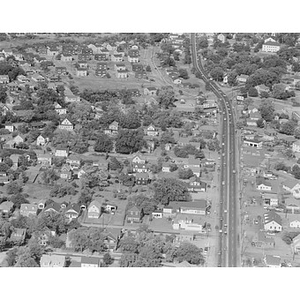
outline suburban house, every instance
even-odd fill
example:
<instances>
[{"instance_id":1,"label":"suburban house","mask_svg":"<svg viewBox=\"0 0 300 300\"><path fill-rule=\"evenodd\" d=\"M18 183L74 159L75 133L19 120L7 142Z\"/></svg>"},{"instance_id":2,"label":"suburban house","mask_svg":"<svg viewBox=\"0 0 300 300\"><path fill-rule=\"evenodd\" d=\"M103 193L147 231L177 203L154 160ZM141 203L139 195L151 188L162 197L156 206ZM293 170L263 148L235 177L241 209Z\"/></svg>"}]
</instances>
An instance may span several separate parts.
<instances>
[{"instance_id":1,"label":"suburban house","mask_svg":"<svg viewBox=\"0 0 300 300\"><path fill-rule=\"evenodd\" d=\"M138 185L147 185L149 182L149 174L147 173L137 173L135 177L136 183Z\"/></svg>"},{"instance_id":2,"label":"suburban house","mask_svg":"<svg viewBox=\"0 0 300 300\"><path fill-rule=\"evenodd\" d=\"M64 94L65 96L64 100L66 101L64 102L71 103L76 102L80 102L80 97L73 94L73 93L69 88L65 88Z\"/></svg>"},{"instance_id":3,"label":"suburban house","mask_svg":"<svg viewBox=\"0 0 300 300\"><path fill-rule=\"evenodd\" d=\"M0 213L3 214L8 214L11 210L13 208L14 204L12 201L5 201L1 203L0 206Z\"/></svg>"},{"instance_id":4,"label":"suburban house","mask_svg":"<svg viewBox=\"0 0 300 300\"><path fill-rule=\"evenodd\" d=\"M170 168L171 168L170 164L166 162L163 162L162 165L162 172L167 173L171 172Z\"/></svg>"},{"instance_id":5,"label":"suburban house","mask_svg":"<svg viewBox=\"0 0 300 300\"><path fill-rule=\"evenodd\" d=\"M79 68L83 68L87 69L88 68L88 64L86 60L79 60L77 64L78 64Z\"/></svg>"},{"instance_id":6,"label":"suburban house","mask_svg":"<svg viewBox=\"0 0 300 300\"><path fill-rule=\"evenodd\" d=\"M67 68L63 66L57 66L59 67L55 67L55 70L56 74L61 75L63 75L67 73Z\"/></svg>"},{"instance_id":7,"label":"suburban house","mask_svg":"<svg viewBox=\"0 0 300 300\"><path fill-rule=\"evenodd\" d=\"M123 59L123 55L121 54L114 53L116 54L112 54L111 57L111 61L114 62L121 62L125 59Z\"/></svg>"},{"instance_id":8,"label":"suburban house","mask_svg":"<svg viewBox=\"0 0 300 300\"><path fill-rule=\"evenodd\" d=\"M71 169L69 165L63 165L61 168L60 173L60 177L61 179L70 180L72 177L72 173Z\"/></svg>"},{"instance_id":9,"label":"suburban house","mask_svg":"<svg viewBox=\"0 0 300 300\"><path fill-rule=\"evenodd\" d=\"M272 190L272 186L268 181L261 177L257 177L256 180L256 182L257 190L270 191Z\"/></svg>"},{"instance_id":10,"label":"suburban house","mask_svg":"<svg viewBox=\"0 0 300 300\"><path fill-rule=\"evenodd\" d=\"M152 124L150 124L147 128L146 130L146 134L149 136L157 136L159 133L156 127Z\"/></svg>"},{"instance_id":11,"label":"suburban house","mask_svg":"<svg viewBox=\"0 0 300 300\"><path fill-rule=\"evenodd\" d=\"M300 153L300 140L295 141L292 145L292 151L295 152Z\"/></svg>"},{"instance_id":12,"label":"suburban house","mask_svg":"<svg viewBox=\"0 0 300 300\"><path fill-rule=\"evenodd\" d=\"M0 83L3 84L8 84L9 82L9 76L7 75L0 75Z\"/></svg>"},{"instance_id":13,"label":"suburban house","mask_svg":"<svg viewBox=\"0 0 300 300\"><path fill-rule=\"evenodd\" d=\"M128 71L126 70L117 70L116 73L116 77L119 79L124 79L128 78Z\"/></svg>"},{"instance_id":14,"label":"suburban house","mask_svg":"<svg viewBox=\"0 0 300 300\"><path fill-rule=\"evenodd\" d=\"M280 49L280 43L279 43L275 41L268 41L264 43L262 47L262 51L264 52L268 52L275 53L279 51Z\"/></svg>"},{"instance_id":15,"label":"suburban house","mask_svg":"<svg viewBox=\"0 0 300 300\"><path fill-rule=\"evenodd\" d=\"M61 61L65 62L69 62L73 60L73 56L70 54L62 53L61 56Z\"/></svg>"},{"instance_id":16,"label":"suburban house","mask_svg":"<svg viewBox=\"0 0 300 300\"><path fill-rule=\"evenodd\" d=\"M85 77L89 74L86 73L88 72L86 68L82 68L78 67L77 69L76 67L76 76L81 77Z\"/></svg>"},{"instance_id":17,"label":"suburban house","mask_svg":"<svg viewBox=\"0 0 300 300\"><path fill-rule=\"evenodd\" d=\"M191 215L187 214L183 214L179 213L180 214L177 214L172 223L172 226L174 230L184 230L201 232L203 227L203 222L199 216Z\"/></svg>"},{"instance_id":18,"label":"suburban house","mask_svg":"<svg viewBox=\"0 0 300 300\"><path fill-rule=\"evenodd\" d=\"M11 242L18 243L19 245L23 244L26 236L26 232L27 230L23 228L15 228L11 234L10 239Z\"/></svg>"},{"instance_id":19,"label":"suburban house","mask_svg":"<svg viewBox=\"0 0 300 300\"><path fill-rule=\"evenodd\" d=\"M192 202L182 202L181 206L180 207L180 213L185 214L193 214L202 215L206 215L206 210L208 206L207 201L203 199L201 200L200 200Z\"/></svg>"},{"instance_id":20,"label":"suburban house","mask_svg":"<svg viewBox=\"0 0 300 300\"><path fill-rule=\"evenodd\" d=\"M36 216L38 208L39 207L35 204L21 204L20 209L20 215L28 217L31 215L34 216Z\"/></svg>"},{"instance_id":21,"label":"suburban house","mask_svg":"<svg viewBox=\"0 0 300 300\"><path fill-rule=\"evenodd\" d=\"M273 211L270 211L264 214L264 229L267 231L278 231L276 232L282 231L282 220L280 216L278 214Z\"/></svg>"},{"instance_id":22,"label":"suburban house","mask_svg":"<svg viewBox=\"0 0 300 300\"><path fill-rule=\"evenodd\" d=\"M278 206L279 201L277 193L264 193L262 194L263 204L265 206L274 206L274 207Z\"/></svg>"},{"instance_id":23,"label":"suburban house","mask_svg":"<svg viewBox=\"0 0 300 300\"><path fill-rule=\"evenodd\" d=\"M66 261L66 257L62 255L47 254L43 254L40 261L40 266L43 267L65 267Z\"/></svg>"},{"instance_id":24,"label":"suburban house","mask_svg":"<svg viewBox=\"0 0 300 300\"><path fill-rule=\"evenodd\" d=\"M115 71L126 71L126 65L123 63L116 63L114 67L115 69Z\"/></svg>"},{"instance_id":25,"label":"suburban house","mask_svg":"<svg viewBox=\"0 0 300 300\"><path fill-rule=\"evenodd\" d=\"M237 79L238 83L246 83L246 82L249 77L250 76L242 74L238 76L237 75L236 81Z\"/></svg>"},{"instance_id":26,"label":"suburban house","mask_svg":"<svg viewBox=\"0 0 300 300\"><path fill-rule=\"evenodd\" d=\"M60 115L63 115L67 113L67 109L62 107L60 104L56 103L55 103L54 107L56 112Z\"/></svg>"},{"instance_id":27,"label":"suburban house","mask_svg":"<svg viewBox=\"0 0 300 300\"><path fill-rule=\"evenodd\" d=\"M300 234L295 237L294 238L292 242L292 247L293 251L295 254L299 254L300 252Z\"/></svg>"},{"instance_id":28,"label":"suburban house","mask_svg":"<svg viewBox=\"0 0 300 300\"><path fill-rule=\"evenodd\" d=\"M144 95L148 95L155 96L157 93L157 88L155 87L149 86L151 87L145 87L144 90Z\"/></svg>"},{"instance_id":29,"label":"suburban house","mask_svg":"<svg viewBox=\"0 0 300 300\"><path fill-rule=\"evenodd\" d=\"M61 148L57 148L55 151L55 156L58 157L68 157L69 152L68 148L62 147Z\"/></svg>"},{"instance_id":30,"label":"suburban house","mask_svg":"<svg viewBox=\"0 0 300 300\"><path fill-rule=\"evenodd\" d=\"M119 126L118 122L114 121L109 125L108 129L104 130L104 133L110 135L117 135L118 133Z\"/></svg>"},{"instance_id":31,"label":"suburban house","mask_svg":"<svg viewBox=\"0 0 300 300\"><path fill-rule=\"evenodd\" d=\"M101 213L101 202L97 201L99 200L95 200L91 202L88 208L87 217L90 218L99 218Z\"/></svg>"},{"instance_id":32,"label":"suburban house","mask_svg":"<svg viewBox=\"0 0 300 300\"><path fill-rule=\"evenodd\" d=\"M43 213L59 213L61 210L61 206L60 204L56 202L53 202L49 204L44 208Z\"/></svg>"},{"instance_id":33,"label":"suburban house","mask_svg":"<svg viewBox=\"0 0 300 300\"><path fill-rule=\"evenodd\" d=\"M295 218L295 217L291 219L289 223L289 227L292 228L300 228L300 220L299 218Z\"/></svg>"},{"instance_id":34,"label":"suburban house","mask_svg":"<svg viewBox=\"0 0 300 300\"><path fill-rule=\"evenodd\" d=\"M148 172L148 169L145 164L137 163L133 163L132 165L132 169L134 173L141 173L146 172L144 173Z\"/></svg>"},{"instance_id":35,"label":"suburban house","mask_svg":"<svg viewBox=\"0 0 300 300\"><path fill-rule=\"evenodd\" d=\"M142 158L138 155L135 155L132 159L132 164L137 164L135 163L140 164L145 164L146 162L146 160Z\"/></svg>"},{"instance_id":36,"label":"suburban house","mask_svg":"<svg viewBox=\"0 0 300 300\"><path fill-rule=\"evenodd\" d=\"M133 72L142 71L144 70L143 65L138 63L133 63L132 66L132 70Z\"/></svg>"},{"instance_id":37,"label":"suburban house","mask_svg":"<svg viewBox=\"0 0 300 300\"><path fill-rule=\"evenodd\" d=\"M137 50L129 50L128 53L128 57L127 55L128 61L128 62L133 63L138 63L139 61L139 51Z\"/></svg>"},{"instance_id":38,"label":"suburban house","mask_svg":"<svg viewBox=\"0 0 300 300\"><path fill-rule=\"evenodd\" d=\"M259 149L262 149L263 142L258 140L252 139L254 140L244 140L243 143L245 146L252 147ZM256 120L255 123L256 125Z\"/></svg>"},{"instance_id":39,"label":"suburban house","mask_svg":"<svg viewBox=\"0 0 300 300\"><path fill-rule=\"evenodd\" d=\"M71 221L72 220L78 218L78 217L80 213L80 206L76 203L71 203L73 204L69 204L66 208L66 209L64 213L65 217Z\"/></svg>"},{"instance_id":40,"label":"suburban house","mask_svg":"<svg viewBox=\"0 0 300 300\"><path fill-rule=\"evenodd\" d=\"M14 133L15 128L16 127L12 124L5 124L5 129L6 129L12 133L13 131Z\"/></svg>"},{"instance_id":41,"label":"suburban house","mask_svg":"<svg viewBox=\"0 0 300 300\"><path fill-rule=\"evenodd\" d=\"M39 146L43 146L48 142L48 138L44 137L42 136L44 135L40 135L37 137L36 144Z\"/></svg>"},{"instance_id":42,"label":"suburban house","mask_svg":"<svg viewBox=\"0 0 300 300\"><path fill-rule=\"evenodd\" d=\"M188 190L194 192L206 192L207 184L205 182L201 181L199 177L194 177L190 180Z\"/></svg>"},{"instance_id":43,"label":"suburban house","mask_svg":"<svg viewBox=\"0 0 300 300\"><path fill-rule=\"evenodd\" d=\"M143 215L143 210L138 209L136 206L131 207L133 208L128 209L127 214L127 222L130 223L140 223L142 219Z\"/></svg>"},{"instance_id":44,"label":"suburban house","mask_svg":"<svg viewBox=\"0 0 300 300\"><path fill-rule=\"evenodd\" d=\"M66 163L69 164L71 169L76 169L80 168L81 164L81 160L80 156L73 154L72 154L66 159Z\"/></svg>"},{"instance_id":45,"label":"suburban house","mask_svg":"<svg viewBox=\"0 0 300 300\"><path fill-rule=\"evenodd\" d=\"M284 190L285 190L291 193L293 196L294 197L298 199L300 198L300 181L293 178L290 178L283 182L282 186Z\"/></svg>"},{"instance_id":46,"label":"suburban house","mask_svg":"<svg viewBox=\"0 0 300 300\"><path fill-rule=\"evenodd\" d=\"M81 267L100 267L100 259L97 257L88 257L84 256L82 257L81 258Z\"/></svg>"},{"instance_id":47,"label":"suburban house","mask_svg":"<svg viewBox=\"0 0 300 300\"><path fill-rule=\"evenodd\" d=\"M276 268L281 267L281 258L278 256L269 255L265 255L264 260L265 266L267 267L271 267Z\"/></svg>"},{"instance_id":48,"label":"suburban house","mask_svg":"<svg viewBox=\"0 0 300 300\"><path fill-rule=\"evenodd\" d=\"M226 41L226 36L222 33L221 33L217 35L217 39L221 41L223 43L227 42Z\"/></svg>"},{"instance_id":49,"label":"suburban house","mask_svg":"<svg viewBox=\"0 0 300 300\"><path fill-rule=\"evenodd\" d=\"M73 131L74 127L72 123L71 123L67 118L63 120L58 127L61 130Z\"/></svg>"},{"instance_id":50,"label":"suburban house","mask_svg":"<svg viewBox=\"0 0 300 300\"><path fill-rule=\"evenodd\" d=\"M52 163L52 155L47 153L37 153L37 159L38 163L40 163L44 165L51 165Z\"/></svg>"},{"instance_id":51,"label":"suburban house","mask_svg":"<svg viewBox=\"0 0 300 300\"><path fill-rule=\"evenodd\" d=\"M254 237L251 244L257 248L267 249L270 248L274 248L275 246L275 242L273 238L268 236L262 231L258 231L258 232Z\"/></svg>"}]
</instances>

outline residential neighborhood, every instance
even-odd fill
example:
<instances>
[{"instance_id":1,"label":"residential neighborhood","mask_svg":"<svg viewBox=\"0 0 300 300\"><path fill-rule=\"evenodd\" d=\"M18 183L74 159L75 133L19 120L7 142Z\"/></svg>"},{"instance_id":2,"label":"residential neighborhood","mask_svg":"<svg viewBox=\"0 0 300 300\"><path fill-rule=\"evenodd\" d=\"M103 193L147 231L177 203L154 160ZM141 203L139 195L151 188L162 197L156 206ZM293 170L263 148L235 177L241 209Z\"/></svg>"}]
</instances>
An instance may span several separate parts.
<instances>
[{"instance_id":1,"label":"residential neighborhood","mask_svg":"<svg viewBox=\"0 0 300 300\"><path fill-rule=\"evenodd\" d=\"M235 151L237 158L237 167L233 171L237 184L237 267L287 267L300 265L300 131L300 34L226 33L219 32L212 34L195 34L195 51L207 78L203 77L195 65L192 34L186 33L154 33L32 34L31 38L17 34L5 34L0 42L0 243L1 267L228 267L227 257L230 217L223 218L229 208L219 211L225 197L222 191L228 182L222 181L225 153ZM231 102L236 149L225 149L223 128L227 117L214 88L215 85Z\"/></svg>"}]
</instances>

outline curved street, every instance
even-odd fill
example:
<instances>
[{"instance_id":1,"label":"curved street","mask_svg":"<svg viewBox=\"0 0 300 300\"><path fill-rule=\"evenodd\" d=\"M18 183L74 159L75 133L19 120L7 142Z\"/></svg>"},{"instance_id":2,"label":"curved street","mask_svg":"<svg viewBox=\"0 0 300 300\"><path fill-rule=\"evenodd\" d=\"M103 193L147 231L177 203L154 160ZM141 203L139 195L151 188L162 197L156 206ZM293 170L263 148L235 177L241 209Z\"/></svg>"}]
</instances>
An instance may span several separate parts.
<instances>
[{"instance_id":1,"label":"curved street","mask_svg":"<svg viewBox=\"0 0 300 300\"><path fill-rule=\"evenodd\" d=\"M219 267L236 267L240 265L239 260L238 241L239 237L238 230L238 209L237 184L238 174L237 161L235 121L233 116L234 114L231 102L225 93L221 89L206 73L201 63L201 58L198 59L196 44L196 34L191 34L191 45L192 61L195 68L201 75L201 79L207 84L218 99L219 109L221 113L221 141L220 178L220 189L219 234L219 241L218 264Z\"/></svg>"}]
</instances>

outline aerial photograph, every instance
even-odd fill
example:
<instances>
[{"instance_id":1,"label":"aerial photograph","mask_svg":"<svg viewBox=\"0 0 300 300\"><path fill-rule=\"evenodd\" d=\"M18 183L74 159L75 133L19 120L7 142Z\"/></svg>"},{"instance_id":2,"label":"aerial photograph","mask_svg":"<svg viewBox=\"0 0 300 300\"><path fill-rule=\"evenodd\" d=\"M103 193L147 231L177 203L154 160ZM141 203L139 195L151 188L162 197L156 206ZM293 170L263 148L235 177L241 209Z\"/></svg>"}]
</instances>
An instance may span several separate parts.
<instances>
[{"instance_id":1,"label":"aerial photograph","mask_svg":"<svg viewBox=\"0 0 300 300\"><path fill-rule=\"evenodd\" d=\"M144 267L174 268L179 267L209 268L300 267L300 33L260 32L195 32L186 32L107 32L0 32L0 267L77 267L123 268Z\"/></svg>"}]
</instances>

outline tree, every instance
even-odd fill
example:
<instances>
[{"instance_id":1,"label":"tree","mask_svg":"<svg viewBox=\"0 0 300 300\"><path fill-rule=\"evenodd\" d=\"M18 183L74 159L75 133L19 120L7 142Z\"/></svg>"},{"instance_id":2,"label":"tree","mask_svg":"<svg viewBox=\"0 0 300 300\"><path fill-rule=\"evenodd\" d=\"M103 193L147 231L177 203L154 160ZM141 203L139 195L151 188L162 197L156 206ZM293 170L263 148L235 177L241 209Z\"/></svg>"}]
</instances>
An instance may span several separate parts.
<instances>
[{"instance_id":1,"label":"tree","mask_svg":"<svg viewBox=\"0 0 300 300\"><path fill-rule=\"evenodd\" d=\"M265 91L261 91L260 93L260 97L263 98L269 98L269 93Z\"/></svg>"},{"instance_id":2,"label":"tree","mask_svg":"<svg viewBox=\"0 0 300 300\"><path fill-rule=\"evenodd\" d=\"M234 69L233 71L229 72L227 79L228 83L230 86L234 86L237 85L237 80L236 80L238 75L236 71Z\"/></svg>"},{"instance_id":3,"label":"tree","mask_svg":"<svg viewBox=\"0 0 300 300\"><path fill-rule=\"evenodd\" d=\"M256 121L258 127L260 128L264 128L265 124L265 123L264 119L261 118Z\"/></svg>"},{"instance_id":4,"label":"tree","mask_svg":"<svg viewBox=\"0 0 300 300\"><path fill-rule=\"evenodd\" d=\"M158 92L158 97L157 99L160 106L166 109L167 109L170 107L172 107L175 100L175 93L173 90L173 88L166 86L168 87L162 87Z\"/></svg>"},{"instance_id":5,"label":"tree","mask_svg":"<svg viewBox=\"0 0 300 300\"><path fill-rule=\"evenodd\" d=\"M251 97L258 97L258 92L256 88L254 87L250 87L248 91L248 95Z\"/></svg>"},{"instance_id":6,"label":"tree","mask_svg":"<svg viewBox=\"0 0 300 300\"><path fill-rule=\"evenodd\" d=\"M151 72L152 71L150 65L147 65L146 67L146 71L149 72Z\"/></svg>"},{"instance_id":7,"label":"tree","mask_svg":"<svg viewBox=\"0 0 300 300\"><path fill-rule=\"evenodd\" d=\"M287 166L282 162L277 163L274 167L276 171L281 170L288 172L290 170L288 166Z\"/></svg>"},{"instance_id":8,"label":"tree","mask_svg":"<svg viewBox=\"0 0 300 300\"><path fill-rule=\"evenodd\" d=\"M2 103L6 103L7 97L7 88L2 85L0 87L0 102Z\"/></svg>"},{"instance_id":9,"label":"tree","mask_svg":"<svg viewBox=\"0 0 300 300\"><path fill-rule=\"evenodd\" d=\"M212 69L210 73L211 77L216 81L222 81L223 79L224 73L223 69L219 67L216 67Z\"/></svg>"},{"instance_id":10,"label":"tree","mask_svg":"<svg viewBox=\"0 0 300 300\"><path fill-rule=\"evenodd\" d=\"M282 84L275 84L272 89L272 94L274 98L278 99L282 99L284 100L288 98L289 96L285 89L285 86Z\"/></svg>"},{"instance_id":11,"label":"tree","mask_svg":"<svg viewBox=\"0 0 300 300\"><path fill-rule=\"evenodd\" d=\"M189 79L189 77L188 73L186 69L180 69L178 70L179 72L179 77L183 78L184 79Z\"/></svg>"},{"instance_id":12,"label":"tree","mask_svg":"<svg viewBox=\"0 0 300 300\"><path fill-rule=\"evenodd\" d=\"M54 169L55 168L50 168L52 169L48 169L42 172L40 178L42 184L46 185L53 186L55 182L59 179L59 177Z\"/></svg>"},{"instance_id":13,"label":"tree","mask_svg":"<svg viewBox=\"0 0 300 300\"><path fill-rule=\"evenodd\" d=\"M129 236L127 237L122 238L119 244L121 251L125 253L138 253L138 248L139 244L138 243L135 239L135 238Z\"/></svg>"},{"instance_id":14,"label":"tree","mask_svg":"<svg viewBox=\"0 0 300 300\"><path fill-rule=\"evenodd\" d=\"M6 186L7 194L17 194L22 192L22 187L16 182L18 181L13 181L9 183Z\"/></svg>"},{"instance_id":15,"label":"tree","mask_svg":"<svg viewBox=\"0 0 300 300\"><path fill-rule=\"evenodd\" d=\"M166 131L162 133L160 139L160 144L163 145L168 144L166 143L175 144L174 133L171 131Z\"/></svg>"},{"instance_id":16,"label":"tree","mask_svg":"<svg viewBox=\"0 0 300 300\"><path fill-rule=\"evenodd\" d=\"M296 179L300 179L300 169L299 165L295 164L292 168L292 173Z\"/></svg>"},{"instance_id":17,"label":"tree","mask_svg":"<svg viewBox=\"0 0 300 300\"><path fill-rule=\"evenodd\" d=\"M203 265L205 261L202 254L201 249L196 246L190 243L186 242L182 243L181 243L179 247L177 249L174 254L175 258L180 262L185 261L189 262L191 264L199 265Z\"/></svg>"},{"instance_id":18,"label":"tree","mask_svg":"<svg viewBox=\"0 0 300 300\"><path fill-rule=\"evenodd\" d=\"M127 154L131 154L140 150L145 146L146 146L146 142L143 138L143 131L139 130L120 130L116 139L116 145L115 143L116 152L118 153Z\"/></svg>"},{"instance_id":19,"label":"tree","mask_svg":"<svg viewBox=\"0 0 300 300\"><path fill-rule=\"evenodd\" d=\"M134 267L135 265L135 263L138 257L138 255L133 253L123 253L120 259L120 267Z\"/></svg>"},{"instance_id":20,"label":"tree","mask_svg":"<svg viewBox=\"0 0 300 300\"><path fill-rule=\"evenodd\" d=\"M183 180L189 179L194 176L193 172L192 170L188 168L189 169L179 169L179 172L178 173L179 179L185 179Z\"/></svg>"},{"instance_id":21,"label":"tree","mask_svg":"<svg viewBox=\"0 0 300 300\"><path fill-rule=\"evenodd\" d=\"M105 253L103 257L103 261L106 267L107 266L108 266L112 264L114 260L108 252L106 253Z\"/></svg>"},{"instance_id":22,"label":"tree","mask_svg":"<svg viewBox=\"0 0 300 300\"><path fill-rule=\"evenodd\" d=\"M296 127L297 127L297 123L293 120L289 120L288 122L282 124L280 130L281 133L289 135L293 135Z\"/></svg>"},{"instance_id":23,"label":"tree","mask_svg":"<svg viewBox=\"0 0 300 300\"><path fill-rule=\"evenodd\" d=\"M99 152L111 152L113 149L113 143L111 139L105 134L100 134L100 136L98 136L98 138L94 146L94 151Z\"/></svg>"},{"instance_id":24,"label":"tree","mask_svg":"<svg viewBox=\"0 0 300 300\"><path fill-rule=\"evenodd\" d=\"M109 163L109 169L112 170L117 170L122 168L122 166L119 161L118 161L116 157L111 157Z\"/></svg>"},{"instance_id":25,"label":"tree","mask_svg":"<svg viewBox=\"0 0 300 300\"><path fill-rule=\"evenodd\" d=\"M259 110L263 119L267 122L269 122L273 120L274 116L275 108L271 101L265 100L263 100L259 108Z\"/></svg>"},{"instance_id":26,"label":"tree","mask_svg":"<svg viewBox=\"0 0 300 300\"><path fill-rule=\"evenodd\" d=\"M187 201L190 199L190 195L187 189L186 184L181 181L178 180L173 178L163 178L154 183L154 199L155 199L160 203L164 205L168 205L170 203L168 202L177 201Z\"/></svg>"}]
</instances>

